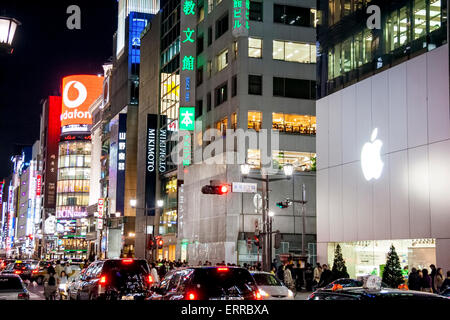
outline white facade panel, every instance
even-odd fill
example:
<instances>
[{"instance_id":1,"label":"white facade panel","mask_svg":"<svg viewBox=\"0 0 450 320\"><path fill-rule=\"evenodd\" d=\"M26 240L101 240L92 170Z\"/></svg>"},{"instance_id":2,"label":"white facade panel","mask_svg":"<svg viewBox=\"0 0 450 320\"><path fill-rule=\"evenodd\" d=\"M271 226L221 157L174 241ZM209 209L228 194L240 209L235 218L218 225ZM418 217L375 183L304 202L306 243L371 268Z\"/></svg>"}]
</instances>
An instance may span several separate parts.
<instances>
[{"instance_id":1,"label":"white facade panel","mask_svg":"<svg viewBox=\"0 0 450 320\"><path fill-rule=\"evenodd\" d=\"M329 210L329 219L330 239L342 239L344 235L343 232L343 223L342 200L342 166L337 166L329 169L329 204L328 202Z\"/></svg>"},{"instance_id":2,"label":"white facade panel","mask_svg":"<svg viewBox=\"0 0 450 320\"><path fill-rule=\"evenodd\" d=\"M407 86L407 103L408 107L407 111L408 117L408 147L411 148L422 145L427 144L427 98L426 79L425 75L427 74L426 63L426 55L421 55L411 60L406 62L407 68L407 76L406 80Z\"/></svg>"},{"instance_id":3,"label":"white facade panel","mask_svg":"<svg viewBox=\"0 0 450 320\"><path fill-rule=\"evenodd\" d=\"M359 160L360 156L357 151L356 142L356 86L349 86L346 90L342 90L342 155L343 163L347 163Z\"/></svg>"},{"instance_id":4,"label":"white facade panel","mask_svg":"<svg viewBox=\"0 0 450 320\"><path fill-rule=\"evenodd\" d=\"M450 126L449 103L449 81L448 46L442 46L430 52L427 57L427 74L428 106L428 144L450 138Z\"/></svg>"},{"instance_id":5,"label":"white facade panel","mask_svg":"<svg viewBox=\"0 0 450 320\"><path fill-rule=\"evenodd\" d=\"M325 169L317 172L317 209L317 242L326 242L330 241L329 215L328 198L329 200L328 183L329 170Z\"/></svg>"},{"instance_id":6,"label":"white facade panel","mask_svg":"<svg viewBox=\"0 0 450 320\"><path fill-rule=\"evenodd\" d=\"M401 151L389 154L390 188L390 204L391 216L390 214L391 222L391 235L392 239L405 239L410 238L410 231L409 198L409 184L408 161L407 150Z\"/></svg>"},{"instance_id":7,"label":"white facade panel","mask_svg":"<svg viewBox=\"0 0 450 320\"><path fill-rule=\"evenodd\" d=\"M344 229L343 241L351 241L358 238L358 228L357 199L357 187L356 176L360 166L360 162L352 162L354 163L344 164L342 167L343 172L342 173L342 182L343 212L343 231Z\"/></svg>"},{"instance_id":8,"label":"white facade panel","mask_svg":"<svg viewBox=\"0 0 450 320\"><path fill-rule=\"evenodd\" d=\"M450 171L450 140L429 145L429 164L430 188L430 200L431 222L431 229L432 237L441 238L449 237L450 223L450 197L449 193Z\"/></svg>"},{"instance_id":9,"label":"white facade panel","mask_svg":"<svg viewBox=\"0 0 450 320\"><path fill-rule=\"evenodd\" d=\"M357 221L358 229L358 240L366 240L373 239L373 217L372 213L373 189L372 184L365 179L360 166L357 166L358 170L356 175L357 187L357 209L358 217Z\"/></svg>"},{"instance_id":10,"label":"white facade panel","mask_svg":"<svg viewBox=\"0 0 450 320\"><path fill-rule=\"evenodd\" d=\"M342 107L341 92L338 92L330 98L329 100L329 140L329 165L334 166L342 164Z\"/></svg>"},{"instance_id":11,"label":"white facade panel","mask_svg":"<svg viewBox=\"0 0 450 320\"><path fill-rule=\"evenodd\" d=\"M316 112L317 124L316 144L317 158L317 170L328 167L328 163L329 159L328 154L328 135L329 119L328 96L316 102L317 104Z\"/></svg>"},{"instance_id":12,"label":"white facade panel","mask_svg":"<svg viewBox=\"0 0 450 320\"><path fill-rule=\"evenodd\" d=\"M408 139L407 124L407 105L406 82L406 64L403 63L388 70L389 76L389 89L388 93L389 103L389 152L393 152L405 149L407 148Z\"/></svg>"},{"instance_id":13,"label":"white facade panel","mask_svg":"<svg viewBox=\"0 0 450 320\"><path fill-rule=\"evenodd\" d=\"M372 127L378 129L377 139L379 139L383 142L383 146L380 153L384 154L387 153L389 149L389 99L387 94L385 93L389 91L389 80L387 72L382 72L372 77Z\"/></svg>"},{"instance_id":14,"label":"white facade panel","mask_svg":"<svg viewBox=\"0 0 450 320\"><path fill-rule=\"evenodd\" d=\"M373 212L374 234L375 239L386 239L390 238L391 234L390 225L390 205L389 201L390 197L389 174L389 155L382 156L382 160L384 164L382 173L379 179L373 182Z\"/></svg>"},{"instance_id":15,"label":"white facade panel","mask_svg":"<svg viewBox=\"0 0 450 320\"><path fill-rule=\"evenodd\" d=\"M430 226L429 180L428 167L428 146L415 147L408 150L409 174L409 194L410 216L410 224L411 236L414 237L424 238L431 237Z\"/></svg>"},{"instance_id":16,"label":"white facade panel","mask_svg":"<svg viewBox=\"0 0 450 320\"><path fill-rule=\"evenodd\" d=\"M357 138L356 148L359 159L360 157L361 150L365 142L370 141L370 137L372 132L372 109L371 105L372 101L372 95L371 91L372 87L370 78L369 78L356 84L356 107L356 140Z\"/></svg>"}]
</instances>

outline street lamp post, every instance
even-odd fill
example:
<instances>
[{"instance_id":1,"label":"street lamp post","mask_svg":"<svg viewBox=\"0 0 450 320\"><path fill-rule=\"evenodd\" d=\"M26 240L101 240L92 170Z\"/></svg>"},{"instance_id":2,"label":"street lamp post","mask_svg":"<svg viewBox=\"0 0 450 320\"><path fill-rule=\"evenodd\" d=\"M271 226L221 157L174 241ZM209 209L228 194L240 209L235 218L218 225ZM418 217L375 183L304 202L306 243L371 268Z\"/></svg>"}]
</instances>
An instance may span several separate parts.
<instances>
[{"instance_id":1,"label":"street lamp post","mask_svg":"<svg viewBox=\"0 0 450 320\"><path fill-rule=\"evenodd\" d=\"M17 27L22 24L17 20L16 19L3 16L0 16L0 52L2 53L11 54L13 51L12 43Z\"/></svg>"},{"instance_id":2,"label":"street lamp post","mask_svg":"<svg viewBox=\"0 0 450 320\"><path fill-rule=\"evenodd\" d=\"M262 219L263 225L263 233L262 231L263 239L262 244L263 248L262 253L263 270L270 271L271 267L272 247L272 221L273 213L271 217L269 210L269 182L279 181L283 180L290 179L293 173L293 166L289 164L284 165L283 170L286 177L278 178L269 178L269 174L265 173L262 174L262 178L256 177L247 177L250 172L250 166L247 164L242 164L241 167L241 173L247 178L262 182L262 189L263 207L262 205L263 213Z\"/></svg>"},{"instance_id":3,"label":"street lamp post","mask_svg":"<svg viewBox=\"0 0 450 320\"><path fill-rule=\"evenodd\" d=\"M157 200L156 203L156 207L149 208L149 207L144 208L140 208L136 207L136 201L137 200L134 199L130 200L130 206L135 209L144 210L145 214L145 247L144 256L147 261L147 257L148 231L148 216L147 211L155 211L158 209L162 208L164 205L164 201L162 200ZM155 248L152 251L152 259L155 260L156 252ZM153 226L152 234L153 232L152 236L155 236L155 229ZM156 213L155 216L156 218Z\"/></svg>"}]
</instances>

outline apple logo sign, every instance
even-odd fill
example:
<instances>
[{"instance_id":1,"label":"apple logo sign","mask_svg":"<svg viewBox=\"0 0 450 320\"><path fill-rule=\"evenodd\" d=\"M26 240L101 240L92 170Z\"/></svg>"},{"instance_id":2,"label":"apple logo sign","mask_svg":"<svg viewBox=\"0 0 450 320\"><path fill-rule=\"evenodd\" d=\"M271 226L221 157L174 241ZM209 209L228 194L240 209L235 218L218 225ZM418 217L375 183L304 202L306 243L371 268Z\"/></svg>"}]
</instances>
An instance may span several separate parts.
<instances>
[{"instance_id":1,"label":"apple logo sign","mask_svg":"<svg viewBox=\"0 0 450 320\"><path fill-rule=\"evenodd\" d=\"M369 181L372 179L378 179L381 175L384 164L381 159L381 149L383 144L381 140L376 139L378 133L378 129L376 127L371 134L371 141L364 144L361 153L361 164L363 173L366 180Z\"/></svg>"}]
</instances>

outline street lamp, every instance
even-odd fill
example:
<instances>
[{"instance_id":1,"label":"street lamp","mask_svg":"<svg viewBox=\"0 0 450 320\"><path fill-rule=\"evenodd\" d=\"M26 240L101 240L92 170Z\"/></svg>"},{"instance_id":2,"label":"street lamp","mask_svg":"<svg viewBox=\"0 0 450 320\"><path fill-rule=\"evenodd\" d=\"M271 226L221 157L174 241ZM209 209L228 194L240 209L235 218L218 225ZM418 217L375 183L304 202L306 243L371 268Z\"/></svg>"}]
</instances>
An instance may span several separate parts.
<instances>
[{"instance_id":1,"label":"street lamp","mask_svg":"<svg viewBox=\"0 0 450 320\"><path fill-rule=\"evenodd\" d=\"M5 51L7 54L11 54L13 52L12 43L17 27L22 24L17 20L16 19L2 16L0 16L0 47L1 51Z\"/></svg>"},{"instance_id":2,"label":"street lamp","mask_svg":"<svg viewBox=\"0 0 450 320\"><path fill-rule=\"evenodd\" d=\"M269 183L271 182L289 179L291 178L293 174L294 168L292 164L285 164L283 167L284 177L280 177L270 178L268 173L262 173L262 177L247 177L250 172L250 165L246 163L241 165L240 167L242 175L246 178L252 179L263 183L262 192L263 203L262 210L263 229L262 233L263 239L262 244L263 248L262 257L263 267L264 271L270 271L271 267L272 251L272 221L274 214L273 212L269 211Z\"/></svg>"}]
</instances>

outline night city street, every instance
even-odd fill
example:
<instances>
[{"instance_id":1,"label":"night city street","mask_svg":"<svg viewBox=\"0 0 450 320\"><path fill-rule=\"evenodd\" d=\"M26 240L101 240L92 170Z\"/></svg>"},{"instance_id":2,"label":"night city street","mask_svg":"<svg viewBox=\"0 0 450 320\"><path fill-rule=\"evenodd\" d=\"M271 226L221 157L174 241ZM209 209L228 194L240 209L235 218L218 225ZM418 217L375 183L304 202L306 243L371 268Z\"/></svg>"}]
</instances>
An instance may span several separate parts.
<instances>
[{"instance_id":1,"label":"night city street","mask_svg":"<svg viewBox=\"0 0 450 320\"><path fill-rule=\"evenodd\" d=\"M425 304L427 309L446 310L450 302L450 102L448 0L62 0L58 1L2 0L0 4L0 223L0 307L3 312L17 303L36 307L22 309L34 315L48 304L67 312L67 306L95 300L102 318L116 317L115 305L125 304L165 314L165 319L256 317L270 320L287 311L304 317L310 307L315 316L345 312L349 317L373 312L383 312L384 307L365 309L364 304L397 304L399 312L415 312L399 305L404 303ZM352 305L334 302L332 309L316 305L335 300L356 301Z\"/></svg>"}]
</instances>

